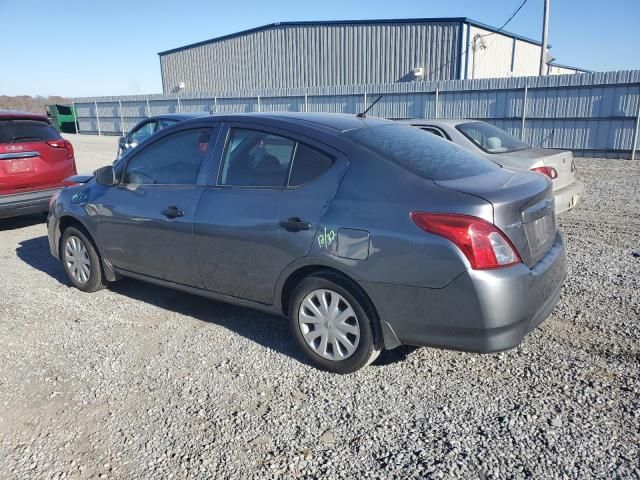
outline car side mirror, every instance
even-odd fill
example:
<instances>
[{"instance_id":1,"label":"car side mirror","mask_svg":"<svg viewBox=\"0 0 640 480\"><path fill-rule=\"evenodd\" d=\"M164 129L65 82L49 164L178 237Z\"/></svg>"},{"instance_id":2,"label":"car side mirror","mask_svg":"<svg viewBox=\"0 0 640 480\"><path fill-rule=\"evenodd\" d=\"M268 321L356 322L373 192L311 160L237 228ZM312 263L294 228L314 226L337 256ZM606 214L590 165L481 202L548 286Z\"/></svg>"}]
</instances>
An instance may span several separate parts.
<instances>
[{"instance_id":1,"label":"car side mirror","mask_svg":"<svg viewBox=\"0 0 640 480\"><path fill-rule=\"evenodd\" d=\"M111 186L116 185L116 177L114 167L110 165L101 168L95 171L94 172L94 176L96 183L100 185Z\"/></svg>"},{"instance_id":2,"label":"car side mirror","mask_svg":"<svg viewBox=\"0 0 640 480\"><path fill-rule=\"evenodd\" d=\"M126 138L125 136L121 136L118 141L118 143L121 148L125 146L126 144Z\"/></svg>"}]
</instances>

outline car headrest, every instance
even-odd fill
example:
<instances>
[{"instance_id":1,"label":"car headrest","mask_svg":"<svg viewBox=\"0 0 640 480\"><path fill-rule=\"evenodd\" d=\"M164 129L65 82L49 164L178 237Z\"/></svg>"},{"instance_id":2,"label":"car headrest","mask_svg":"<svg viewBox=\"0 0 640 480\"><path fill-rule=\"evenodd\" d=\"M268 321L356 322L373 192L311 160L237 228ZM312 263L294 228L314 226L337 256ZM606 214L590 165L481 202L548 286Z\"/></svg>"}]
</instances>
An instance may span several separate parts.
<instances>
[{"instance_id":1,"label":"car headrest","mask_svg":"<svg viewBox=\"0 0 640 480\"><path fill-rule=\"evenodd\" d=\"M487 149L492 150L500 149L502 146L500 138L496 137L488 137L486 143Z\"/></svg>"}]
</instances>

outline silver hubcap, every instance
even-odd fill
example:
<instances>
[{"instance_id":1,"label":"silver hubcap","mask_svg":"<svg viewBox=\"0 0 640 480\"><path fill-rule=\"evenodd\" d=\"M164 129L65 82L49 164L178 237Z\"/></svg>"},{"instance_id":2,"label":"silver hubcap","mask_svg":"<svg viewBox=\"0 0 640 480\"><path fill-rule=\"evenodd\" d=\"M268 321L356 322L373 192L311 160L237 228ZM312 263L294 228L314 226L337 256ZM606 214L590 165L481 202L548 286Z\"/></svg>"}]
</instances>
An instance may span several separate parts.
<instances>
[{"instance_id":1,"label":"silver hubcap","mask_svg":"<svg viewBox=\"0 0 640 480\"><path fill-rule=\"evenodd\" d=\"M301 303L298 314L298 323L302 334L309 347L317 354L326 359L338 361L348 358L355 352L358 346L360 335L359 322L353 309L344 297L333 291L325 289L319 289L308 294Z\"/></svg>"},{"instance_id":2,"label":"silver hubcap","mask_svg":"<svg viewBox=\"0 0 640 480\"><path fill-rule=\"evenodd\" d=\"M87 249L82 241L77 236L70 236L67 240L65 246L65 260L67 268L69 272L78 283L86 283L90 277L91 271L91 265Z\"/></svg>"}]
</instances>

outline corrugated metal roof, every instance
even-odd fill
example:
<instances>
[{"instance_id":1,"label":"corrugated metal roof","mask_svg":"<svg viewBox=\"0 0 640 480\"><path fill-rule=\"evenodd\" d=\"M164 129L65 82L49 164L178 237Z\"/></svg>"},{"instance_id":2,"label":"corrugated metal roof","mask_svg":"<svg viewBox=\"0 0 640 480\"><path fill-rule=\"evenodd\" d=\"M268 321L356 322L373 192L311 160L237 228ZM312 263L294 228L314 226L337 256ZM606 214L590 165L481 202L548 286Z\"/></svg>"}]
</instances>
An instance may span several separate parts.
<instances>
[{"instance_id":1,"label":"corrugated metal roof","mask_svg":"<svg viewBox=\"0 0 640 480\"><path fill-rule=\"evenodd\" d=\"M416 18L386 19L323 21L303 21L277 22L225 35L167 50L157 53L161 56L193 48L263 31L279 27L310 26L329 26L352 25L400 24L448 23L463 23L476 26L496 33L499 32L504 35L538 45L542 45L540 41L533 39L488 25L466 17L442 17L440 18Z\"/></svg>"}]
</instances>

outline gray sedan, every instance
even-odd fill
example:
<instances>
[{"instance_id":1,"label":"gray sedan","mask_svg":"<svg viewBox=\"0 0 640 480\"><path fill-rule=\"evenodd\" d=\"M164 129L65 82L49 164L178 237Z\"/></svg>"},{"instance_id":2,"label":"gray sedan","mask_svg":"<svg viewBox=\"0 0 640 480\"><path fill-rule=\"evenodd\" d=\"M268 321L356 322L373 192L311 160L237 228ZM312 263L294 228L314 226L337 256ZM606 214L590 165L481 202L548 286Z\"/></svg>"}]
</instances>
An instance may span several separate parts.
<instances>
[{"instance_id":1,"label":"gray sedan","mask_svg":"<svg viewBox=\"0 0 640 480\"><path fill-rule=\"evenodd\" d=\"M514 137L507 132L486 122L464 119L411 119L400 121L410 124L435 135L439 136L468 149L477 155L509 168L534 171L546 175L552 180L557 215L574 207L578 202L584 191L584 183L578 178L572 152L552 149L534 148Z\"/></svg>"},{"instance_id":2,"label":"gray sedan","mask_svg":"<svg viewBox=\"0 0 640 480\"><path fill-rule=\"evenodd\" d=\"M296 341L313 365L335 372L350 373L371 362L381 350L408 344L487 352L512 348L548 316L557 303L566 273L564 242L556 226L550 179L538 174L504 169L444 140L396 122L336 114L267 113L211 116L180 122L155 134L113 164L97 170L92 177L80 177L53 199L47 224L51 253L59 259L72 285L91 293L124 276L288 317Z\"/></svg>"}]
</instances>

